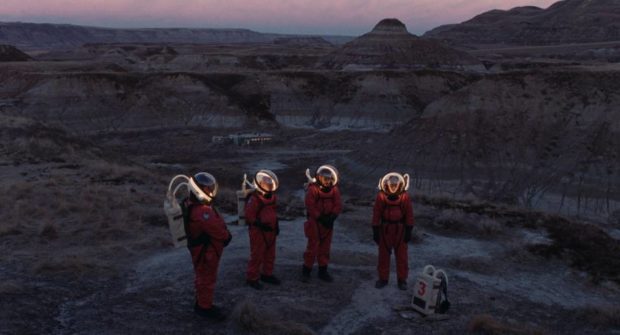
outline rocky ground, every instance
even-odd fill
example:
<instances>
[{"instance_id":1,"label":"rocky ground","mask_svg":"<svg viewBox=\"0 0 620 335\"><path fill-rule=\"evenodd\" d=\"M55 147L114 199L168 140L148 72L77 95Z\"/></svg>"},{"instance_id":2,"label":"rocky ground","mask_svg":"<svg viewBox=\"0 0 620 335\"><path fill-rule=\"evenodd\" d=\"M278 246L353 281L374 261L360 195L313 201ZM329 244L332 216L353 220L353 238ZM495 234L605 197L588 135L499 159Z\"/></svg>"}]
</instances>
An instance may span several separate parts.
<instances>
[{"instance_id":1,"label":"rocky ground","mask_svg":"<svg viewBox=\"0 0 620 335\"><path fill-rule=\"evenodd\" d=\"M543 214L481 204L426 197L415 192L416 238L410 246L410 291L402 292L395 287L394 279L384 290L375 290L376 247L372 242L369 225L373 187L359 189L343 170L345 210L337 224L330 267L337 281L328 285L315 278L308 285L298 281L304 245L301 191L304 169L348 152L358 134L314 155L312 145L323 147L331 140L327 133L310 131L297 135L306 155L300 160L298 150L282 144L250 149L190 145L210 136L210 132L169 130L155 135L146 132L129 135L119 134L80 140L59 132L45 138L40 130L30 133L36 125L21 119L5 119L13 142L26 143L19 152L3 149L2 176L2 267L0 285L2 331L8 333L169 333L178 331L215 334L243 333L264 334L356 334L433 332L438 333L594 333L620 331L615 315L618 311L618 242L591 224L550 217ZM222 259L215 300L232 314L223 324L212 324L193 316L193 273L187 250L172 248L161 206L168 177L200 168L215 172L224 188L219 199L219 207L234 222L234 199L232 193L242 174L259 165L273 168L281 177L283 185L281 197L282 231L278 244L276 272L285 283L259 292L244 286L244 272L249 253L246 227L229 225L234 237ZM442 318L424 318L413 312L396 310L410 303L414 276L428 263L445 269L449 273L452 309ZM585 236L604 248L604 255L591 252L578 237ZM70 146L72 154L44 155L60 146ZM560 224L570 228L559 233L552 228ZM219 153L220 159L209 159L208 153Z\"/></svg>"}]
</instances>

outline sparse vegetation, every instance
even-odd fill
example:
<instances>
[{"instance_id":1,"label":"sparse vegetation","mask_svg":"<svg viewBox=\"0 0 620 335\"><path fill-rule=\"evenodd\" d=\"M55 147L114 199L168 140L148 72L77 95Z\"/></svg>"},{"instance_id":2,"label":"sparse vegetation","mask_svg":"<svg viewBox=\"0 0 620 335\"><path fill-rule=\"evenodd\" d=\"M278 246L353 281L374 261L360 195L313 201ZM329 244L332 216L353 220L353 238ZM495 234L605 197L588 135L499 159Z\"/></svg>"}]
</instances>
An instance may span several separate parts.
<instances>
[{"instance_id":1,"label":"sparse vegetation","mask_svg":"<svg viewBox=\"0 0 620 335\"><path fill-rule=\"evenodd\" d=\"M486 314L482 315L477 315L472 318L469 323L467 329L471 333L476 334L497 335L501 334L508 335L542 335L546 332L504 322L497 320L490 315Z\"/></svg>"},{"instance_id":2,"label":"sparse vegetation","mask_svg":"<svg viewBox=\"0 0 620 335\"><path fill-rule=\"evenodd\" d=\"M560 216L491 204L468 201L456 201L445 198L432 198L417 196L413 200L429 205L445 209L452 209L446 219L437 223L442 227L449 230L473 232L484 232L502 227L495 222L488 229L484 224L477 228L475 224L468 224L462 215L455 218L453 213L474 213L485 216L487 221L489 217L502 221L505 226L517 225L532 229L545 229L553 241L553 245L542 245L530 247L530 251L540 255L568 258L575 267L588 272L592 277L593 281L610 280L620 283L620 241L611 237L596 225L583 222L576 222Z\"/></svg>"},{"instance_id":3,"label":"sparse vegetation","mask_svg":"<svg viewBox=\"0 0 620 335\"><path fill-rule=\"evenodd\" d=\"M112 276L117 271L113 265L96 257L90 257L78 254L64 256L60 255L55 255L51 257L42 259L33 264L32 269L34 273L39 275L60 274L64 274L73 277L78 277L85 274L104 274L107 276Z\"/></svg>"},{"instance_id":4,"label":"sparse vegetation","mask_svg":"<svg viewBox=\"0 0 620 335\"><path fill-rule=\"evenodd\" d=\"M603 330L611 327L614 328L620 328L620 320L617 315L620 315L620 307L611 305L609 306L604 306L587 308L580 310L575 311L575 318L579 320L583 320L589 324L595 329Z\"/></svg>"},{"instance_id":5,"label":"sparse vegetation","mask_svg":"<svg viewBox=\"0 0 620 335\"><path fill-rule=\"evenodd\" d=\"M458 209L447 209L442 211L434 220L430 226L425 226L428 228L442 229L447 231L464 234L471 236L482 238L496 237L504 232L504 228L501 224L486 216L475 213L467 213Z\"/></svg>"},{"instance_id":6,"label":"sparse vegetation","mask_svg":"<svg viewBox=\"0 0 620 335\"><path fill-rule=\"evenodd\" d=\"M262 309L260 310L250 302L246 301L239 304L238 305L233 313L233 317L237 326L238 326L242 333L255 334L262 334L266 335L275 334L290 334L309 335L316 333L304 325L290 321L282 320L277 317L269 315L267 310Z\"/></svg>"}]
</instances>

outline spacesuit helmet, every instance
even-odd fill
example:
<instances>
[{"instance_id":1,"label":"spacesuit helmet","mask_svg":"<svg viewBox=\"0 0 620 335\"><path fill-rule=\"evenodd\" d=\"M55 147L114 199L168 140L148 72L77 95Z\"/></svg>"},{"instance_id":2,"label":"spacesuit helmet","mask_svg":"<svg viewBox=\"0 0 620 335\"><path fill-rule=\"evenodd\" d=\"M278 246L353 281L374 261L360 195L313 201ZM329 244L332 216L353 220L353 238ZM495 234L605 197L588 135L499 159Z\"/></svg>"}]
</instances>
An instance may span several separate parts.
<instances>
[{"instance_id":1,"label":"spacesuit helmet","mask_svg":"<svg viewBox=\"0 0 620 335\"><path fill-rule=\"evenodd\" d=\"M199 172L191 177L189 180L189 188L192 193L199 201L207 204L211 203L217 194L218 188L218 184L214 176L209 173L205 172Z\"/></svg>"},{"instance_id":2,"label":"spacesuit helmet","mask_svg":"<svg viewBox=\"0 0 620 335\"><path fill-rule=\"evenodd\" d=\"M387 174L380 180L379 187L382 191L388 195L399 195L408 190L409 186L409 174L401 175L400 173L392 172Z\"/></svg>"},{"instance_id":3,"label":"spacesuit helmet","mask_svg":"<svg viewBox=\"0 0 620 335\"><path fill-rule=\"evenodd\" d=\"M336 168L330 165L322 165L317 169L316 174L316 180L320 186L327 188L333 187L337 184L339 180L339 176L338 172Z\"/></svg>"},{"instance_id":4,"label":"spacesuit helmet","mask_svg":"<svg viewBox=\"0 0 620 335\"><path fill-rule=\"evenodd\" d=\"M276 174L270 170L259 170L256 174L254 180L254 186L260 193L265 194L275 192L279 186L279 182L278 178Z\"/></svg>"}]
</instances>

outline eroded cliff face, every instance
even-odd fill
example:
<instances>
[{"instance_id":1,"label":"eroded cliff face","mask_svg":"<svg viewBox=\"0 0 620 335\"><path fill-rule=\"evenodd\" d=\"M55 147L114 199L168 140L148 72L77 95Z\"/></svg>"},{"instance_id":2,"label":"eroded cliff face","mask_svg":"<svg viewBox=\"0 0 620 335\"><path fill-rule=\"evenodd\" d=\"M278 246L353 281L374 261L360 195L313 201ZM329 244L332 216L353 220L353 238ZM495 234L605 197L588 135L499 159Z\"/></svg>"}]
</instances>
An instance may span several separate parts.
<instances>
[{"instance_id":1,"label":"eroded cliff face","mask_svg":"<svg viewBox=\"0 0 620 335\"><path fill-rule=\"evenodd\" d=\"M579 131L600 123L608 124L611 131L620 132L620 116L618 108L620 101L620 72L616 71L606 72L566 71L537 71L515 72L489 76L448 97L440 99L429 105L423 114L423 118L442 117L470 114L477 114L483 118L501 121L503 116L520 114L525 118L544 124L549 124L566 121L571 130Z\"/></svg>"},{"instance_id":2,"label":"eroded cliff face","mask_svg":"<svg viewBox=\"0 0 620 335\"><path fill-rule=\"evenodd\" d=\"M198 73L192 72L150 73L142 71L123 71L109 65L88 67L81 65L68 70L40 72L38 67L16 71L5 70L0 85L0 95L7 101L11 101L22 114L65 127L78 130L114 130L166 126L242 127L254 124L276 124L289 127L351 129L386 131L419 115L427 104L466 85L475 79L458 73L425 71L410 72L402 71L340 73L319 71L292 72L286 71L243 73Z\"/></svg>"},{"instance_id":3,"label":"eroded cliff face","mask_svg":"<svg viewBox=\"0 0 620 335\"><path fill-rule=\"evenodd\" d=\"M620 182L620 93L620 72L567 71L515 72L488 76L452 94L438 99L427 106L421 116L394 130L390 139L377 145L376 153L365 151L357 153L359 160L376 162L374 168L385 169L408 165L420 178L431 178L456 181L460 189L483 198L528 204L547 191L593 195L609 199L617 196L617 186ZM375 155L384 159L368 158Z\"/></svg>"},{"instance_id":4,"label":"eroded cliff face","mask_svg":"<svg viewBox=\"0 0 620 335\"><path fill-rule=\"evenodd\" d=\"M271 112L282 125L297 127L334 128L347 128L385 131L418 115L427 104L441 96L467 84L467 77L454 73L392 72L365 73L322 73L290 74L274 78L278 82L274 82L271 98Z\"/></svg>"},{"instance_id":5,"label":"eroded cliff face","mask_svg":"<svg viewBox=\"0 0 620 335\"><path fill-rule=\"evenodd\" d=\"M440 43L438 41L421 38L409 33L405 25L397 19L384 19L375 26L373 30L340 47L321 59L322 67L350 70L369 69L420 68L429 67L480 71L484 68L476 58L463 51L456 50Z\"/></svg>"},{"instance_id":6,"label":"eroded cliff face","mask_svg":"<svg viewBox=\"0 0 620 335\"><path fill-rule=\"evenodd\" d=\"M251 109L244 109L244 95L236 92L233 87L234 83L244 79L233 75L195 77L183 74L165 74L153 75L114 73L83 73L55 75L43 74L14 75L7 79L8 85L3 81L1 94L8 98L16 113L74 131L106 131L141 128L179 126L239 127L260 116ZM19 76L18 80L11 79Z\"/></svg>"}]
</instances>

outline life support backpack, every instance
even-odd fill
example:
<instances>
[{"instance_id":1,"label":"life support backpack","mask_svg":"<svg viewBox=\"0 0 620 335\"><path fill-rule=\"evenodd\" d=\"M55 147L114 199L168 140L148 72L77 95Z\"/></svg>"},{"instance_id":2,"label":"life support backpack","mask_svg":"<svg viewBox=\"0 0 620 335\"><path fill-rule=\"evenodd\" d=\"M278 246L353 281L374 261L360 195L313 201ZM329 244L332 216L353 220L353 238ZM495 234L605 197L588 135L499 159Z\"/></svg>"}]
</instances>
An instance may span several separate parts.
<instances>
[{"instance_id":1,"label":"life support backpack","mask_svg":"<svg viewBox=\"0 0 620 335\"><path fill-rule=\"evenodd\" d=\"M170 182L164 203L163 205L165 214L167 216L169 228L174 246L177 247L186 246L191 249L193 247L200 245L205 245L209 243L209 236L204 233L196 239L191 238L189 227L191 211L191 204L186 196L180 203L175 194L184 187L188 187L187 181L190 179L186 176L182 175L176 175ZM183 179L184 181L177 184L177 185L174 189L175 181Z\"/></svg>"},{"instance_id":2,"label":"life support backpack","mask_svg":"<svg viewBox=\"0 0 620 335\"><path fill-rule=\"evenodd\" d=\"M184 211L179 202L175 194L184 186L187 187L187 182L181 182L173 189L172 187L177 180L182 179L188 180L187 176L179 175L173 178L169 185L167 193L163 203L163 208L167 217L169 229L171 236L173 245L176 247L187 246L187 236L184 223Z\"/></svg>"},{"instance_id":3,"label":"life support backpack","mask_svg":"<svg viewBox=\"0 0 620 335\"><path fill-rule=\"evenodd\" d=\"M247 178L247 174L244 174L244 178L241 186L241 190L236 191L237 201L238 225L246 225L245 214L245 207L250 197L255 191L254 187Z\"/></svg>"},{"instance_id":4,"label":"life support backpack","mask_svg":"<svg viewBox=\"0 0 620 335\"><path fill-rule=\"evenodd\" d=\"M418 275L414 286L414 290L411 305L413 309L425 315L438 314L443 314L447 312L450 307L447 290L448 286L448 280L446 272L431 265L426 265L423 270L422 273Z\"/></svg>"}]
</instances>

